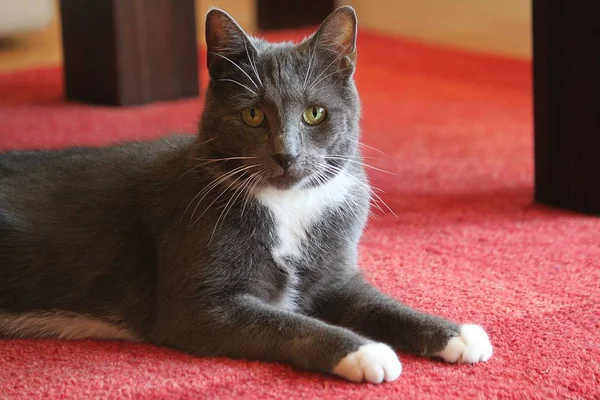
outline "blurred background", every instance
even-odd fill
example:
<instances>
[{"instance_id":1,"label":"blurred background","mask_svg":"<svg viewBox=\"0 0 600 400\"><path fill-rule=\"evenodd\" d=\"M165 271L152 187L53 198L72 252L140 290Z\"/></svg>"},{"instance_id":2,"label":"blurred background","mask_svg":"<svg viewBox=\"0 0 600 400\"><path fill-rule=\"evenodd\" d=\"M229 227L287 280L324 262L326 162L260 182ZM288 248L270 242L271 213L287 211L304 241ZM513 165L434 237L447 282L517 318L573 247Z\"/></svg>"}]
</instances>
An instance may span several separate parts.
<instances>
[{"instance_id":1,"label":"blurred background","mask_svg":"<svg viewBox=\"0 0 600 400\"><path fill-rule=\"evenodd\" d=\"M480 0L337 0L336 5L348 4L355 8L359 18L360 28L389 33L418 41L473 51L525 59L531 56L531 31L530 0L504 0L500 1ZM0 71L9 71L34 67L61 64L62 58L58 0L0 0ZM250 33L259 33L256 0L196 0L196 14L199 42L203 41L203 20L208 9L213 6L225 9ZM303 7L305 3L288 1L295 7Z\"/></svg>"}]
</instances>

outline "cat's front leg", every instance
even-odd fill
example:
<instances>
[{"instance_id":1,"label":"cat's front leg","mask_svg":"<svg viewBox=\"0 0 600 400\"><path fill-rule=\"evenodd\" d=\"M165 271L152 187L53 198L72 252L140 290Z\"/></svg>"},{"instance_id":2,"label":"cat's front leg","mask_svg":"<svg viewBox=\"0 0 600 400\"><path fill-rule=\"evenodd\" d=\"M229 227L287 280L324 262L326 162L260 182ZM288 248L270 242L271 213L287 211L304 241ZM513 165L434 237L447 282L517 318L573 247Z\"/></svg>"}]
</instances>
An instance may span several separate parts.
<instances>
[{"instance_id":1,"label":"cat's front leg","mask_svg":"<svg viewBox=\"0 0 600 400\"><path fill-rule=\"evenodd\" d=\"M493 350L487 334L481 326L469 324L460 325L439 317L419 312L385 295L369 284L359 274L329 287L314 304L312 315L330 323L346 327L373 339L386 343L394 347L420 355L438 357L453 363L475 363L488 360L492 356Z\"/></svg>"},{"instance_id":2,"label":"cat's front leg","mask_svg":"<svg viewBox=\"0 0 600 400\"><path fill-rule=\"evenodd\" d=\"M195 316L183 316L175 310L162 318L156 341L162 344L200 355L218 355L239 358L289 362L300 368L334 374L351 381L377 383L396 380L401 372L401 365L394 350L382 343L375 342L345 328L331 325L317 319L277 308L249 295L243 295L224 300L220 304L202 308L202 311Z\"/></svg>"}]
</instances>

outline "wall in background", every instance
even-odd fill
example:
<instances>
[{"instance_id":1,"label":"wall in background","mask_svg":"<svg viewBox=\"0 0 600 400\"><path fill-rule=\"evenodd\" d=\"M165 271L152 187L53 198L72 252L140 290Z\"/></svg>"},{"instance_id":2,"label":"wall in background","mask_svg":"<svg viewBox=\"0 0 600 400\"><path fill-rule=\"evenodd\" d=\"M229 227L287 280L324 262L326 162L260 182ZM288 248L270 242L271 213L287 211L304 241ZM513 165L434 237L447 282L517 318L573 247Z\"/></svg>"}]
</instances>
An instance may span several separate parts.
<instances>
[{"instance_id":1,"label":"wall in background","mask_svg":"<svg viewBox=\"0 0 600 400\"><path fill-rule=\"evenodd\" d=\"M338 5L351 5L356 9L360 23L360 27L392 34L400 35L418 40L470 50L522 58L531 57L531 0L341 0L337 0ZM214 0L210 2L203 0L197 0L197 18L199 29L199 39L203 41L204 17L211 5L224 9L234 17L243 28L251 32L256 29L255 0Z\"/></svg>"},{"instance_id":2,"label":"wall in background","mask_svg":"<svg viewBox=\"0 0 600 400\"><path fill-rule=\"evenodd\" d=\"M357 12L361 27L399 35L433 43L482 52L526 58L531 56L531 0L337 0L341 4L353 5Z\"/></svg>"},{"instance_id":3,"label":"wall in background","mask_svg":"<svg viewBox=\"0 0 600 400\"><path fill-rule=\"evenodd\" d=\"M196 18L198 30L198 39L200 43L204 43L204 28L205 17L210 8L215 7L223 9L235 19L243 29L249 32L254 32L257 26L256 19L256 9L255 0L213 0L209 1L205 0L196 0Z\"/></svg>"},{"instance_id":4,"label":"wall in background","mask_svg":"<svg viewBox=\"0 0 600 400\"><path fill-rule=\"evenodd\" d=\"M531 57L531 39L530 0L337 0L339 4L349 4L355 7L359 17L360 27L404 36L415 39L458 48L517 57ZM0 40L0 71L6 71L37 66L55 65L61 62L60 30L58 21L54 20L45 30L24 34L14 38ZM201 43L204 39L204 18L211 5L224 9L239 21L240 25L250 32L256 31L256 13L255 0L196 0L196 16L198 28L198 38Z\"/></svg>"}]
</instances>

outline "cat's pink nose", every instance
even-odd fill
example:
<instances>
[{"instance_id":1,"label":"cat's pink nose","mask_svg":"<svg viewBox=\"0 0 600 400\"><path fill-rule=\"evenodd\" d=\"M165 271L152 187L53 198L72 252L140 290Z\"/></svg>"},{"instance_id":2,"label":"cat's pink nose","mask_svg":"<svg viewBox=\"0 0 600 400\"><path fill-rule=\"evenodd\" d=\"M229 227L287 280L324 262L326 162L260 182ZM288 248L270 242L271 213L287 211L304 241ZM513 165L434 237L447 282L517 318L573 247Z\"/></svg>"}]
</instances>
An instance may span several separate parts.
<instances>
[{"instance_id":1,"label":"cat's pink nose","mask_svg":"<svg viewBox=\"0 0 600 400\"><path fill-rule=\"evenodd\" d=\"M277 153L272 155L273 159L282 167L284 171L287 171L290 167L296 160L298 158L298 154L282 153Z\"/></svg>"}]
</instances>

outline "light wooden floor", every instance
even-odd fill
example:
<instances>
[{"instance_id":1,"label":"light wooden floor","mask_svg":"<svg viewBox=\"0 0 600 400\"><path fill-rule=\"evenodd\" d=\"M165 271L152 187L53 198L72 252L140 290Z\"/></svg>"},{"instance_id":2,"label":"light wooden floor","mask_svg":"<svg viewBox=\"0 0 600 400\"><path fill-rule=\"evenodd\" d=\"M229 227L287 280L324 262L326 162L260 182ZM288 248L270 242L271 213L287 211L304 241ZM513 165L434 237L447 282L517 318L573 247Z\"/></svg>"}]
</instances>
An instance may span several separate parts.
<instances>
[{"instance_id":1,"label":"light wooden floor","mask_svg":"<svg viewBox=\"0 0 600 400\"><path fill-rule=\"evenodd\" d=\"M376 30L429 42L465 49L522 58L529 58L531 53L530 22L530 0L503 0L499 1L485 0L339 0L340 4L351 4L356 8L361 27ZM0 71L9 71L27 68L61 64L60 28L57 17L54 22L42 31L0 40ZM256 26L254 0L215 0L211 1L197 0L198 37L202 41L203 19L210 4L225 9L248 31L254 31Z\"/></svg>"}]
</instances>

